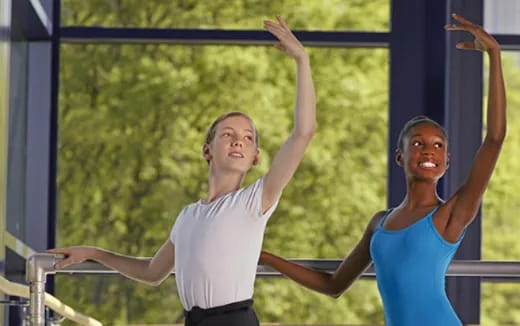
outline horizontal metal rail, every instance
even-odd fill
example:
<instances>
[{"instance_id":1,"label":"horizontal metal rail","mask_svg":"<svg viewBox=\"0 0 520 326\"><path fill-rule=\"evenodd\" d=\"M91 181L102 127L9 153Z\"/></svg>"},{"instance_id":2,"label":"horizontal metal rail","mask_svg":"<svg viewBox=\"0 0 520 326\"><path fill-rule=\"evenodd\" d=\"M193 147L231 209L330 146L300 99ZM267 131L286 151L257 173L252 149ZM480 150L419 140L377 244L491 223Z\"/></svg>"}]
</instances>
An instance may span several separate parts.
<instances>
[{"instance_id":1,"label":"horizontal metal rail","mask_svg":"<svg viewBox=\"0 0 520 326\"><path fill-rule=\"evenodd\" d=\"M462 260L455 260L449 267L446 276L486 277L515 278L520 277L520 261L484 261ZM85 262L85 263L69 266L63 269L53 271L52 273L81 274L118 274L120 273L95 262ZM310 268L321 271L332 272L337 269L342 260L313 259L292 259L291 261ZM281 277L283 275L267 266L263 265L257 266L257 277ZM362 275L365 277L374 277L375 273L372 266ZM58 263L62 259L56 258ZM152 258L142 258L146 260ZM176 273L172 271L173 276Z\"/></svg>"},{"instance_id":2,"label":"horizontal metal rail","mask_svg":"<svg viewBox=\"0 0 520 326\"><path fill-rule=\"evenodd\" d=\"M44 316L45 284L47 275L60 273L73 274L118 274L120 273L95 262L87 262L66 267L62 269L55 269L54 265L64 259L48 254L36 254L27 259L26 278L30 285L30 322L32 326L44 326ZM458 277L462 276L471 277L515 279L520 278L520 261L478 261L456 260L450 265L446 275ZM337 269L342 260L295 259L291 261L317 270L331 272ZM257 269L257 276L262 277L281 277L281 274L264 265L259 265ZM374 271L372 265L363 275L363 277L374 277ZM150 260L152 258L141 258Z\"/></svg>"}]
</instances>

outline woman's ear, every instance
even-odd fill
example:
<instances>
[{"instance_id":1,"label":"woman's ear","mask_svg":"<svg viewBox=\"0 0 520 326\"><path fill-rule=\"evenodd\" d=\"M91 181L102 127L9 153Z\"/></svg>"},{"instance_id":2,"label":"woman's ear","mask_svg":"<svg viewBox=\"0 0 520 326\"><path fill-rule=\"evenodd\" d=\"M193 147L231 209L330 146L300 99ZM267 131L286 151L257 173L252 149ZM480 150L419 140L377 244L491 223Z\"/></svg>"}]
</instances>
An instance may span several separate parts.
<instances>
[{"instance_id":1,"label":"woman's ear","mask_svg":"<svg viewBox=\"0 0 520 326\"><path fill-rule=\"evenodd\" d=\"M255 166L259 164L260 160L260 152L258 149L254 157L252 165Z\"/></svg>"},{"instance_id":2,"label":"woman's ear","mask_svg":"<svg viewBox=\"0 0 520 326\"><path fill-rule=\"evenodd\" d=\"M209 162L211 159L212 158L209 144L204 144L202 150L202 155L205 160Z\"/></svg>"},{"instance_id":3,"label":"woman's ear","mask_svg":"<svg viewBox=\"0 0 520 326\"><path fill-rule=\"evenodd\" d=\"M401 149L396 149L395 154L395 160L397 164L397 165L402 167L403 166L402 159L402 154L400 150Z\"/></svg>"}]
</instances>

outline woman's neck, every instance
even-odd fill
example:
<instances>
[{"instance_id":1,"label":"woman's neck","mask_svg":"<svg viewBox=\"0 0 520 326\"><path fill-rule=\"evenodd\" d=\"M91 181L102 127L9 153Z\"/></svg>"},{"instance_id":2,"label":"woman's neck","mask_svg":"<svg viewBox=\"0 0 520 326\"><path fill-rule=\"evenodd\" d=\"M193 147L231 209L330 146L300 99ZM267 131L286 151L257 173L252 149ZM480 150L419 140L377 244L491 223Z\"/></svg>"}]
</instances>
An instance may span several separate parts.
<instances>
[{"instance_id":1,"label":"woman's neck","mask_svg":"<svg viewBox=\"0 0 520 326\"><path fill-rule=\"evenodd\" d=\"M412 209L420 207L426 207L435 206L442 202L442 199L438 196L437 191L437 182L418 181L414 180L408 182L407 187L407 193L400 206L405 207Z\"/></svg>"},{"instance_id":2,"label":"woman's neck","mask_svg":"<svg viewBox=\"0 0 520 326\"><path fill-rule=\"evenodd\" d=\"M245 173L228 172L224 172L220 171L217 173L211 170L208 179L208 194L204 202L207 204L222 196L239 189L245 177Z\"/></svg>"}]
</instances>

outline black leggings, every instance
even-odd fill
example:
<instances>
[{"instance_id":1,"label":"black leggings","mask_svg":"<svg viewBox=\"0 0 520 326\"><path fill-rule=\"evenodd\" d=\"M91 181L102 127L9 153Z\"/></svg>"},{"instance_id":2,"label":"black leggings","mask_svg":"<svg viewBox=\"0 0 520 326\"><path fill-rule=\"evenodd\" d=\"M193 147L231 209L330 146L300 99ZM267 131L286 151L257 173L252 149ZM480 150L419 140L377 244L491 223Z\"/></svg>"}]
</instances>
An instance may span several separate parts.
<instances>
[{"instance_id":1,"label":"black leggings","mask_svg":"<svg viewBox=\"0 0 520 326\"><path fill-rule=\"evenodd\" d=\"M185 326L259 326L259 322L252 306L253 300L246 300L221 306L207 309L202 309L198 307L194 307L190 312L185 312Z\"/></svg>"}]
</instances>

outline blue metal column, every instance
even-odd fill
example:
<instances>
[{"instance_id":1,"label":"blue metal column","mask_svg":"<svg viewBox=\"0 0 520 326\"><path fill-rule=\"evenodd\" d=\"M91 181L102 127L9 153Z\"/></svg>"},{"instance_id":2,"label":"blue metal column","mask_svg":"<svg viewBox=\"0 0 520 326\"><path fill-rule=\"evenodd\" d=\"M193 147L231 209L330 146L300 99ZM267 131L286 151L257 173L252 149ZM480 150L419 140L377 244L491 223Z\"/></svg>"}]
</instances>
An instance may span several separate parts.
<instances>
[{"instance_id":1,"label":"blue metal column","mask_svg":"<svg viewBox=\"0 0 520 326\"><path fill-rule=\"evenodd\" d=\"M454 193L466 179L467 175L475 154L481 144L482 134L483 66L482 55L474 51L463 51L455 49L455 44L463 40L467 41L472 39L468 33L458 32L448 33L446 55L448 62L446 70L447 84L446 90L447 94L445 110L446 124L450 138L450 146L451 158L449 171L445 177L444 193L448 195ZM447 279L447 293L457 313L465 324L480 324L480 278L460 277ZM477 218L468 228L465 238L454 259L461 259L477 260L481 259L481 241L482 231L481 216L480 211ZM449 5L449 12L455 12L479 24L483 24L483 0L450 0Z\"/></svg>"},{"instance_id":2,"label":"blue metal column","mask_svg":"<svg viewBox=\"0 0 520 326\"><path fill-rule=\"evenodd\" d=\"M394 206L400 203L406 192L406 186L402 170L394 161L396 145L399 133L404 124L411 118L418 115L426 115L444 125L445 77L445 33L444 29L446 10L446 0L400 0L392 2L390 48L390 86L389 135L388 206Z\"/></svg>"}]
</instances>

